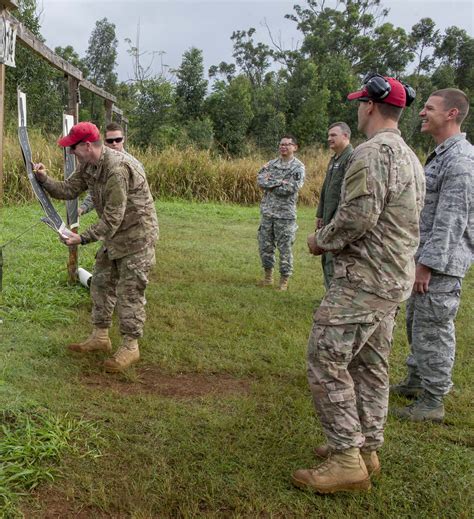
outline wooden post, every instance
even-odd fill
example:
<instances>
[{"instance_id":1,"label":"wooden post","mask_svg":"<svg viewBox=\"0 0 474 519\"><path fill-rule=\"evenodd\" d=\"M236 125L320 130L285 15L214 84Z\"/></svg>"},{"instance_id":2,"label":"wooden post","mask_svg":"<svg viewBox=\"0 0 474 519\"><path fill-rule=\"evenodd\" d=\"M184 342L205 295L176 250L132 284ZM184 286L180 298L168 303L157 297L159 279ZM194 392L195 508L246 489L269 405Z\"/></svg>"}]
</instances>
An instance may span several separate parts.
<instances>
[{"instance_id":1,"label":"wooden post","mask_svg":"<svg viewBox=\"0 0 474 519\"><path fill-rule=\"evenodd\" d=\"M78 123L79 115L79 81L75 78L71 76L68 76L68 113L74 117L74 124ZM76 284L78 280L78 245L69 246L69 255L67 267L68 273L68 284ZM77 234L79 229L76 227L70 230Z\"/></svg>"},{"instance_id":2,"label":"wooden post","mask_svg":"<svg viewBox=\"0 0 474 519\"><path fill-rule=\"evenodd\" d=\"M4 130L4 108L5 86L5 76L6 68L4 64L0 64L0 208L3 204L3 152Z\"/></svg>"},{"instance_id":3,"label":"wooden post","mask_svg":"<svg viewBox=\"0 0 474 519\"><path fill-rule=\"evenodd\" d=\"M106 125L107 125L112 122L113 107L113 103L111 100L107 99L104 100L106 113L105 112Z\"/></svg>"}]
</instances>

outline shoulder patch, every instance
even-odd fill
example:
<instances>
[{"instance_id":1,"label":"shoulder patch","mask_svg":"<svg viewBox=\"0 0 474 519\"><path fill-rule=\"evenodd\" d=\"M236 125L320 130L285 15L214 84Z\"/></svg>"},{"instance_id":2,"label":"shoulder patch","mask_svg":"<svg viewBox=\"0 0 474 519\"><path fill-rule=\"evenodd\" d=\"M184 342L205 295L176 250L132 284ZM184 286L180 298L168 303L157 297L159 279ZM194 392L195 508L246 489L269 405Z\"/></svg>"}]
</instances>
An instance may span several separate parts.
<instances>
[{"instance_id":1,"label":"shoulder patch","mask_svg":"<svg viewBox=\"0 0 474 519\"><path fill-rule=\"evenodd\" d=\"M368 188L368 167L361 162L363 161L357 161L352 164L350 169L347 173L345 178L344 201L348 202L359 197L369 195L371 194Z\"/></svg>"}]
</instances>

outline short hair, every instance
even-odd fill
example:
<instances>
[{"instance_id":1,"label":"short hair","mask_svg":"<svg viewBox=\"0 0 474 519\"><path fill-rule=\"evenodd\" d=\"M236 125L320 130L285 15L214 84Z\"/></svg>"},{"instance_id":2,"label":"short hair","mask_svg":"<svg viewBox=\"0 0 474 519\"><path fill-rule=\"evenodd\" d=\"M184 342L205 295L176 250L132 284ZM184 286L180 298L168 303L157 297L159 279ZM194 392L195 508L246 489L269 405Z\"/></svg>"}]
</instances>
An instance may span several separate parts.
<instances>
[{"instance_id":1,"label":"short hair","mask_svg":"<svg viewBox=\"0 0 474 519\"><path fill-rule=\"evenodd\" d=\"M298 145L297 139L292 135L290 134L286 134L282 136L281 135L280 142L283 139L291 139L293 144L296 145Z\"/></svg>"},{"instance_id":2,"label":"short hair","mask_svg":"<svg viewBox=\"0 0 474 519\"><path fill-rule=\"evenodd\" d=\"M459 113L455 120L458 124L462 123L468 114L469 110L469 100L466 94L461 90L454 88L445 88L434 92L429 96L435 96L443 98L444 109L449 110L455 108L459 110Z\"/></svg>"},{"instance_id":3,"label":"short hair","mask_svg":"<svg viewBox=\"0 0 474 519\"><path fill-rule=\"evenodd\" d=\"M106 133L110 131L118 131L122 132L123 135L124 131L121 125L115 122L111 122L106 126L105 131Z\"/></svg>"},{"instance_id":4,"label":"short hair","mask_svg":"<svg viewBox=\"0 0 474 519\"><path fill-rule=\"evenodd\" d=\"M340 127L342 132L343 133L347 135L350 140L351 134L351 130L347 123L340 121L331 124L328 129L328 131L333 128L338 127Z\"/></svg>"},{"instance_id":5,"label":"short hair","mask_svg":"<svg viewBox=\"0 0 474 519\"><path fill-rule=\"evenodd\" d=\"M384 117L392 120L398 122L401 116L403 111L403 107L400 107L386 103L380 102L376 102L375 105L378 106L380 114Z\"/></svg>"}]
</instances>

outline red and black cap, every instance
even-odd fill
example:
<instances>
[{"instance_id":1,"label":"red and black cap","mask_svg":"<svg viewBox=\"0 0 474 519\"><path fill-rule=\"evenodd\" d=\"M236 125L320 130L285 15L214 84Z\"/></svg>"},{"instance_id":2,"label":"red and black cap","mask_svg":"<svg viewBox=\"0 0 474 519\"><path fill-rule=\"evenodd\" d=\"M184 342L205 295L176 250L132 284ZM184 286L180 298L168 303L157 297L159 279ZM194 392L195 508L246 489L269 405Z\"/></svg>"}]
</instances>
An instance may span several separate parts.
<instances>
[{"instance_id":1,"label":"red and black cap","mask_svg":"<svg viewBox=\"0 0 474 519\"><path fill-rule=\"evenodd\" d=\"M347 99L352 100L368 101L371 100L380 103L384 103L399 107L403 107L407 106L407 98L405 86L401 82L394 78L390 77L381 76L377 74L373 74L364 81L363 87L359 90L348 94Z\"/></svg>"},{"instance_id":2,"label":"red and black cap","mask_svg":"<svg viewBox=\"0 0 474 519\"><path fill-rule=\"evenodd\" d=\"M67 136L61 138L57 141L58 145L64 147L68 147L73 146L81 142L95 142L101 139L99 130L96 125L90 122L80 122L73 126Z\"/></svg>"}]
</instances>

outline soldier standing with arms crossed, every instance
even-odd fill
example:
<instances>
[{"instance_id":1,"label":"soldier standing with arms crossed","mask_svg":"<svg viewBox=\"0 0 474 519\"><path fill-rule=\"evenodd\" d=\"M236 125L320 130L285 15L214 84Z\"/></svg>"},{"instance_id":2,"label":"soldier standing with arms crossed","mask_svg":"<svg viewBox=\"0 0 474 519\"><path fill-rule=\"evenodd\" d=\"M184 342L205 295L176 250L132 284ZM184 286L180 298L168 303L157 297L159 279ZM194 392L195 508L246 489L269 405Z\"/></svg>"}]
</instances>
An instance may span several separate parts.
<instances>
[{"instance_id":1,"label":"soldier standing with arms crossed","mask_svg":"<svg viewBox=\"0 0 474 519\"><path fill-rule=\"evenodd\" d=\"M425 187L423 169L414 152L406 145L398 129L398 121L404 108L414 97L414 91L393 78L370 74L365 78L362 90L349 94L348 100L358 99L358 128L369 139L354 150L344 179L339 207L331 222L308 239L309 250L317 256L328 250L335 252L334 278L320 306L316 311L308 345L308 379L315 407L327 439L327 444L316 449L317 455L328 459L314 469L300 469L293 474L293 484L326 494L341 491L366 490L370 488L370 475L381 471L377 451L382 446L389 396L388 363L395 317L398 305L409 297L413 284L415 272L414 255L419 243L419 216L423 203Z\"/></svg>"},{"instance_id":2,"label":"soldier standing with arms crossed","mask_svg":"<svg viewBox=\"0 0 474 519\"><path fill-rule=\"evenodd\" d=\"M278 248L280 255L280 280L278 290L285 292L288 288L288 281L293 271L293 262L292 247L298 227L296 223L296 204L299 190L303 186L305 174L305 166L294 155L298 148L296 139L290 135L286 135L281 138L279 146L280 156L264 165L258 174L257 181L259 186L264 192L260 207L261 219L258 234L259 253L264 271L264 279L260 282L260 286L271 286L273 282L273 269L275 262L275 248Z\"/></svg>"},{"instance_id":3,"label":"soldier standing with arms crossed","mask_svg":"<svg viewBox=\"0 0 474 519\"><path fill-rule=\"evenodd\" d=\"M68 135L57 142L61 147L68 147L78 160L76 171L66 181L60 182L49 178L43 163L35 164L34 168L37 179L52 196L59 199L73 199L86 190L90 193L100 220L82 233L65 239L67 245L83 245L102 240L102 245L97 254L91 284L93 332L85 341L69 345L69 350L84 353L95 351L110 352L112 348L108 332L112 322L113 310L117 307L122 344L113 356L105 361L104 368L111 372L121 371L140 359L138 340L142 335L145 318L145 291L148 280L148 274L155 261L155 243L158 237L158 224L154 203L144 171L137 165L137 161L103 146L99 131L95 125L89 122L81 122L72 127Z\"/></svg>"},{"instance_id":4,"label":"soldier standing with arms crossed","mask_svg":"<svg viewBox=\"0 0 474 519\"><path fill-rule=\"evenodd\" d=\"M473 203L474 149L461 131L461 125L469 111L469 101L465 93L457 89L449 88L432 92L420 114L422 121L421 131L432 136L437 146L428 158L425 167L427 189L425 206L421 214L420 229L420 245L416 255L416 276L412 294L407 305L407 331L411 352L407 360L408 376L403 382L391 388L392 393L410 397L419 397L412 405L393 411L397 416L413 421L442 421L444 417L443 399L452 387L451 375L455 356L455 333L454 320L459 307L462 281L471 265L474 254L474 224Z\"/></svg>"},{"instance_id":5,"label":"soldier standing with arms crossed","mask_svg":"<svg viewBox=\"0 0 474 519\"><path fill-rule=\"evenodd\" d=\"M316 216L316 231L328 224L333 217L339 204L341 188L345 173L353 148L350 143L351 131L348 125L344 122L337 122L330 125L328 132L328 140L329 148L334 152L334 156L330 160L322 188ZM324 252L321 257L324 279L325 288L328 289L334 274L333 255L329 252Z\"/></svg>"}]
</instances>

